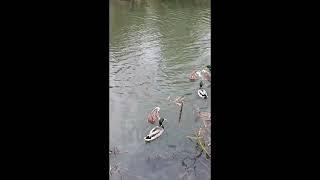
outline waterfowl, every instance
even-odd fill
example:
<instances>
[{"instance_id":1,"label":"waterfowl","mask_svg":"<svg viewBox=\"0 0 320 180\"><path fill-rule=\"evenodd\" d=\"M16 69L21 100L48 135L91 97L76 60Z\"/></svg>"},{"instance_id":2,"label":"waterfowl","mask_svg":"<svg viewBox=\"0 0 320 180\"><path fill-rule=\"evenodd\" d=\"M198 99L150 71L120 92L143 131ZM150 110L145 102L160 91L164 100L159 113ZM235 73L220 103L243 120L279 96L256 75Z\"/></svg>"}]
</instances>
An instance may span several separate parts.
<instances>
[{"instance_id":1,"label":"waterfowl","mask_svg":"<svg viewBox=\"0 0 320 180\"><path fill-rule=\"evenodd\" d=\"M200 83L200 87L198 91L198 94L201 98L206 99L208 97L207 92L203 89L202 88L203 84L202 80Z\"/></svg>"},{"instance_id":2,"label":"waterfowl","mask_svg":"<svg viewBox=\"0 0 320 180\"><path fill-rule=\"evenodd\" d=\"M201 71L196 71L196 73L198 76L198 77L202 78L202 76Z\"/></svg>"},{"instance_id":3,"label":"waterfowl","mask_svg":"<svg viewBox=\"0 0 320 180\"><path fill-rule=\"evenodd\" d=\"M202 72L203 76L202 75L203 78L201 79L211 81L211 73L203 69L201 72Z\"/></svg>"},{"instance_id":4,"label":"waterfowl","mask_svg":"<svg viewBox=\"0 0 320 180\"><path fill-rule=\"evenodd\" d=\"M190 80L193 81L197 79L197 77L198 79L197 74L195 70L193 71L192 72L189 77Z\"/></svg>"},{"instance_id":5,"label":"waterfowl","mask_svg":"<svg viewBox=\"0 0 320 180\"><path fill-rule=\"evenodd\" d=\"M162 135L164 131L163 121L167 120L163 118L160 118L159 122L159 126L157 126L150 130L149 134L145 137L144 136L144 140L147 142L151 142L150 141L154 140Z\"/></svg>"},{"instance_id":6,"label":"waterfowl","mask_svg":"<svg viewBox=\"0 0 320 180\"><path fill-rule=\"evenodd\" d=\"M201 72L204 74L209 74L211 73L206 70L204 68Z\"/></svg>"},{"instance_id":7,"label":"waterfowl","mask_svg":"<svg viewBox=\"0 0 320 180\"><path fill-rule=\"evenodd\" d=\"M208 96L205 90L203 89L199 89L198 92L198 94L201 98L206 99Z\"/></svg>"},{"instance_id":8,"label":"waterfowl","mask_svg":"<svg viewBox=\"0 0 320 180\"><path fill-rule=\"evenodd\" d=\"M148 116L147 118L149 123L150 123L154 124L156 120L159 120L160 119L160 115L159 110L160 112L160 107L155 107Z\"/></svg>"}]
</instances>

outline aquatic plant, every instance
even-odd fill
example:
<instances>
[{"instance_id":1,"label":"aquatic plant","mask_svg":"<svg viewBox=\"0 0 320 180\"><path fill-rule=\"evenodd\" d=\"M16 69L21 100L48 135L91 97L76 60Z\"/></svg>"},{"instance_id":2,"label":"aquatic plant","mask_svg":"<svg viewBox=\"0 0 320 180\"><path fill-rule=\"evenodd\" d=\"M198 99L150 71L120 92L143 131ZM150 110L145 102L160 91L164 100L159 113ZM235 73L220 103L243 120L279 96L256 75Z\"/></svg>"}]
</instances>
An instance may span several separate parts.
<instances>
[{"instance_id":1,"label":"aquatic plant","mask_svg":"<svg viewBox=\"0 0 320 180\"><path fill-rule=\"evenodd\" d=\"M207 159L211 158L211 117L210 113L201 113L198 108L197 111L198 118L199 116L202 120L202 125L197 131L193 133L193 136L187 136L187 138L188 138L195 142L200 148L201 153L204 152L205 152ZM201 116L198 115L203 115Z\"/></svg>"}]
</instances>

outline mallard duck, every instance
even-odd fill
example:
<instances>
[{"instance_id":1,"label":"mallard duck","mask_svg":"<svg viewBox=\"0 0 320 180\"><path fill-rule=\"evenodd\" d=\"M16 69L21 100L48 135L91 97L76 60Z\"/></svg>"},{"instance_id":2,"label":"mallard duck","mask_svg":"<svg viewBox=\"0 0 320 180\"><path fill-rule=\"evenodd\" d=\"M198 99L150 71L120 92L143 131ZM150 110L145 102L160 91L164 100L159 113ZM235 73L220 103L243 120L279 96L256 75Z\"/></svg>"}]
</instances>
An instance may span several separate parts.
<instances>
[{"instance_id":1,"label":"mallard duck","mask_svg":"<svg viewBox=\"0 0 320 180\"><path fill-rule=\"evenodd\" d=\"M197 76L201 78L202 78L202 76L201 71L196 71Z\"/></svg>"},{"instance_id":2,"label":"mallard duck","mask_svg":"<svg viewBox=\"0 0 320 180\"><path fill-rule=\"evenodd\" d=\"M202 76L202 80L204 80L211 81L211 70L210 72L204 69L201 71ZM209 67L208 69L210 70Z\"/></svg>"},{"instance_id":3,"label":"mallard duck","mask_svg":"<svg viewBox=\"0 0 320 180\"><path fill-rule=\"evenodd\" d=\"M211 73L205 70L202 70L203 77L202 75L203 79L202 77L203 80L211 81Z\"/></svg>"},{"instance_id":4,"label":"mallard duck","mask_svg":"<svg viewBox=\"0 0 320 180\"><path fill-rule=\"evenodd\" d=\"M201 98L206 99L208 97L207 92L203 89L202 88L203 84L202 80L200 83L200 87L198 91L198 94Z\"/></svg>"},{"instance_id":5,"label":"mallard duck","mask_svg":"<svg viewBox=\"0 0 320 180\"><path fill-rule=\"evenodd\" d=\"M148 116L147 119L149 120L147 121L153 124L156 123L154 122L160 119L160 115L159 110L160 112L160 107L155 107Z\"/></svg>"},{"instance_id":6,"label":"mallard duck","mask_svg":"<svg viewBox=\"0 0 320 180\"><path fill-rule=\"evenodd\" d=\"M147 142L151 142L150 141L154 140L162 135L164 131L163 121L167 120L163 118L160 118L159 122L159 126L157 126L150 130L149 134L145 137L144 136L144 140Z\"/></svg>"},{"instance_id":7,"label":"mallard duck","mask_svg":"<svg viewBox=\"0 0 320 180\"><path fill-rule=\"evenodd\" d=\"M192 81L197 80L198 76L197 78L197 73L194 69L194 72L193 70L189 77L190 80Z\"/></svg>"},{"instance_id":8,"label":"mallard duck","mask_svg":"<svg viewBox=\"0 0 320 180\"><path fill-rule=\"evenodd\" d=\"M203 89L199 89L198 92L198 94L201 98L206 99L208 96L205 90Z\"/></svg>"},{"instance_id":9,"label":"mallard duck","mask_svg":"<svg viewBox=\"0 0 320 180\"><path fill-rule=\"evenodd\" d=\"M200 71L204 74L209 74L211 73L206 70L204 69Z\"/></svg>"}]
</instances>

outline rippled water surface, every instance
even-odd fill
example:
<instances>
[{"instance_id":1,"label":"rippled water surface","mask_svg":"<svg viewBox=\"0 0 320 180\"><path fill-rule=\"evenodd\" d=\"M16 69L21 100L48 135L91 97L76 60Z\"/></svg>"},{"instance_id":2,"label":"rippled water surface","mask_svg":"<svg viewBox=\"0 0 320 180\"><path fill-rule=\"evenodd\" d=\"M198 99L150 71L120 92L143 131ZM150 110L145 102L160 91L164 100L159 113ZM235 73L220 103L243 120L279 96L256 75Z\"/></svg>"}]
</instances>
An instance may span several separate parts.
<instances>
[{"instance_id":1,"label":"rippled water surface","mask_svg":"<svg viewBox=\"0 0 320 180\"><path fill-rule=\"evenodd\" d=\"M193 159L198 152L195 148L195 144L185 137L191 135L201 124L195 117L193 113L194 106L198 106L200 110L210 112L211 100L200 99L197 95L200 81L190 82L187 76L194 70L200 70L210 63L211 53L211 14L210 1L202 0L181 0L165 1L161 0L133 1L110 0L110 8L109 75L110 101L109 117L110 139L110 148L116 147L121 153L117 155L110 155L110 167L118 167L119 172L114 172L109 178L114 179L210 179L210 163L203 155L195 161ZM160 115L168 120L165 124L165 133L155 141L146 144L143 139L154 125L147 122L147 114L156 106L160 106ZM182 113L181 122L179 123L179 116L180 108L166 99L169 97L184 96L185 100ZM205 80L205 89L211 97L211 83Z\"/></svg>"}]
</instances>

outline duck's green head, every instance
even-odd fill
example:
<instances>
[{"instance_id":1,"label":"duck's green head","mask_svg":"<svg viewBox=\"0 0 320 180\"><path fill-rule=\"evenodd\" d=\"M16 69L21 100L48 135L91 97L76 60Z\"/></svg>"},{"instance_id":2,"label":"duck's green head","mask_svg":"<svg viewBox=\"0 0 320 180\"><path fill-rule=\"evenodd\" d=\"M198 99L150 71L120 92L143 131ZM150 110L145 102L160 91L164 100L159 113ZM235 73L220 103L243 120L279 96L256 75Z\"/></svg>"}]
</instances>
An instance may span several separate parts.
<instances>
[{"instance_id":1,"label":"duck's green head","mask_svg":"<svg viewBox=\"0 0 320 180\"><path fill-rule=\"evenodd\" d=\"M211 73L211 65L207 65L206 67L210 70Z\"/></svg>"},{"instance_id":2,"label":"duck's green head","mask_svg":"<svg viewBox=\"0 0 320 180\"><path fill-rule=\"evenodd\" d=\"M204 84L203 81L200 81L200 87L201 89Z\"/></svg>"},{"instance_id":3,"label":"duck's green head","mask_svg":"<svg viewBox=\"0 0 320 180\"><path fill-rule=\"evenodd\" d=\"M159 127L160 125L163 129L164 127L163 126L163 122L167 119L161 118L160 117L159 123Z\"/></svg>"}]
</instances>

